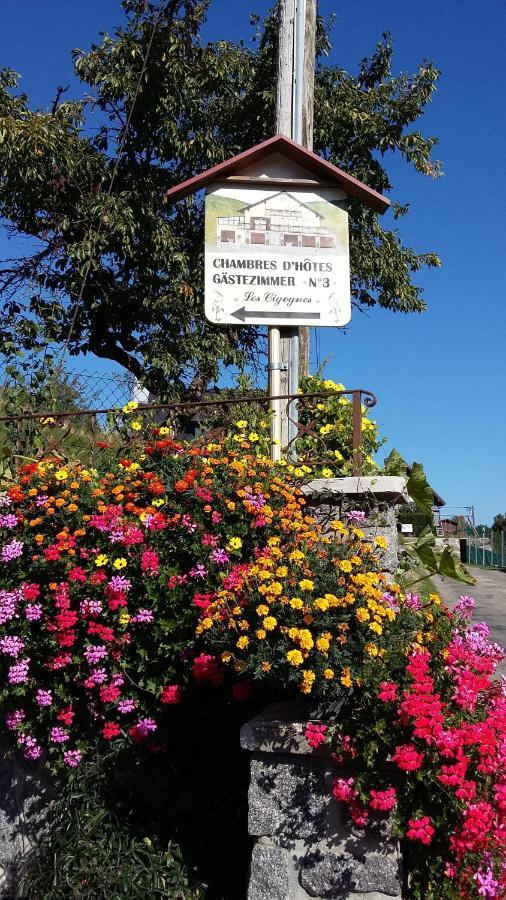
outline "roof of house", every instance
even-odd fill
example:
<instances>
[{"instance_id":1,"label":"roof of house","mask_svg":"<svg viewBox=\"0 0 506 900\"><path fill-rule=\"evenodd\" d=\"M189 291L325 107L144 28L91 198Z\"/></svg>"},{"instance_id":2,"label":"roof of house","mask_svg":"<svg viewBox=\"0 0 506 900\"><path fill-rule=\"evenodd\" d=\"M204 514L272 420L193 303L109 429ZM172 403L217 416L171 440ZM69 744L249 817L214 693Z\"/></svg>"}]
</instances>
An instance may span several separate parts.
<instances>
[{"instance_id":1,"label":"roof of house","mask_svg":"<svg viewBox=\"0 0 506 900\"><path fill-rule=\"evenodd\" d=\"M169 189L166 195L168 199L175 201L201 189L211 182L238 172L245 167L274 153L279 152L300 165L320 179L333 184L345 192L347 196L361 201L379 213L384 213L390 205L390 200L313 152L283 135L277 135L235 156L216 165Z\"/></svg>"},{"instance_id":2,"label":"roof of house","mask_svg":"<svg viewBox=\"0 0 506 900\"><path fill-rule=\"evenodd\" d=\"M271 196L267 198L263 198L245 206L241 212L251 209L258 205L272 201L276 197L285 194L295 201L298 205L303 207L307 209L312 213L320 218L323 218L323 216L315 210L311 208L308 204L294 197L292 193L285 190L281 190Z\"/></svg>"}]
</instances>

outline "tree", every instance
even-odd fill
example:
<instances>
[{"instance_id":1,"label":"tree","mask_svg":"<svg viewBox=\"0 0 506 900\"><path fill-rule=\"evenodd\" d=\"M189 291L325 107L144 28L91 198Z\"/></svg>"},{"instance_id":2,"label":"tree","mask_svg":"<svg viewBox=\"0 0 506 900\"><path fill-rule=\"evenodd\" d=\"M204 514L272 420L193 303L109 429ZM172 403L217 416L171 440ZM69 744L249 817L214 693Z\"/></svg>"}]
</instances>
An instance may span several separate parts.
<instances>
[{"instance_id":1,"label":"tree","mask_svg":"<svg viewBox=\"0 0 506 900\"><path fill-rule=\"evenodd\" d=\"M50 111L32 110L27 96L17 91L19 76L9 70L0 71L0 213L10 232L30 239L30 252L0 265L1 328L0 346L11 343L13 330L28 349L35 330L39 341L66 343L70 354L89 352L116 361L159 392L182 393L190 384L195 394L217 375L220 365L257 365L264 345L255 327L216 327L203 317L203 204L200 196L169 207L164 195L170 186L272 135L276 84L277 24L275 7L262 24L256 17L252 45L202 42L201 31L211 0L168 0L161 9L146 0L122 0L127 21L112 36L104 35L88 52L74 51L75 72L91 92L81 101L66 100L60 87ZM329 25L319 19L315 107L315 150L381 192L393 189L383 162L386 153L399 153L417 172L436 177L440 166L430 160L435 141L412 127L430 100L439 74L432 64L423 63L413 75L392 76L392 42L385 34L371 57L362 61L357 76L325 61L330 47ZM385 228L371 210L351 204L351 252L353 300L359 308L377 306L407 313L425 309L422 291L411 279L422 266L439 266L438 256L405 247L396 229ZM394 220L408 213L408 205L393 204ZM120 145L122 152L115 169L115 155Z\"/></svg>"}]
</instances>

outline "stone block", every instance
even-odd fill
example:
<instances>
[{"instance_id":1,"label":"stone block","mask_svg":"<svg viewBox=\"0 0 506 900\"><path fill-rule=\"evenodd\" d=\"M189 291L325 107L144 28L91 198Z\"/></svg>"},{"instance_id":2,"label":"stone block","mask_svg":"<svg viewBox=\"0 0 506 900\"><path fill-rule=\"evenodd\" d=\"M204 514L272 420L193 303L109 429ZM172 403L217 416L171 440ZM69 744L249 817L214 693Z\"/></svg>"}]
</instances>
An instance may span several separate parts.
<instances>
[{"instance_id":1,"label":"stone block","mask_svg":"<svg viewBox=\"0 0 506 900\"><path fill-rule=\"evenodd\" d=\"M253 850L247 900L292 900L290 871L288 854L283 849L257 844Z\"/></svg>"},{"instance_id":2,"label":"stone block","mask_svg":"<svg viewBox=\"0 0 506 900\"><path fill-rule=\"evenodd\" d=\"M328 900L348 900L361 893L369 894L374 891L381 896L400 898L401 888L398 856L394 853L372 852L365 852L360 859L350 854L318 853L308 854L303 862L299 877L300 884L311 897Z\"/></svg>"},{"instance_id":3,"label":"stone block","mask_svg":"<svg viewBox=\"0 0 506 900\"><path fill-rule=\"evenodd\" d=\"M14 900L19 896L17 885L19 868L26 856L37 842L44 828L51 803L55 796L55 792L41 764L26 763L17 756L6 756L6 747L2 743L0 750L2 761L0 768L0 899L5 900Z\"/></svg>"},{"instance_id":4,"label":"stone block","mask_svg":"<svg viewBox=\"0 0 506 900\"><path fill-rule=\"evenodd\" d=\"M296 839L310 839L314 842L324 838L327 832L328 814L329 807L333 803L324 770L305 761L294 758L286 760L257 757L252 760L249 799L248 829L250 834L256 836L270 836L278 844L289 847Z\"/></svg>"}]
</instances>

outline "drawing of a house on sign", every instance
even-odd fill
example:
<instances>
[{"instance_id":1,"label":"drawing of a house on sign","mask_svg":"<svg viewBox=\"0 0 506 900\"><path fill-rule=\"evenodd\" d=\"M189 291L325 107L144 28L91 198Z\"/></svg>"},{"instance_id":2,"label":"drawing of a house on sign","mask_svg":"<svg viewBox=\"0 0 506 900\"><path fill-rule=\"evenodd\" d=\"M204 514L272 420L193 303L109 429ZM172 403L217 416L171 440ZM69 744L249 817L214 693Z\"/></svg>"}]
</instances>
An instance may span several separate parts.
<instances>
[{"instance_id":1,"label":"drawing of a house on sign","mask_svg":"<svg viewBox=\"0 0 506 900\"><path fill-rule=\"evenodd\" d=\"M331 230L323 225L323 216L319 213L287 191L283 190L269 197L246 206L236 215L217 217L216 247L263 245L273 247L297 247L333 250L336 245L336 239Z\"/></svg>"}]
</instances>

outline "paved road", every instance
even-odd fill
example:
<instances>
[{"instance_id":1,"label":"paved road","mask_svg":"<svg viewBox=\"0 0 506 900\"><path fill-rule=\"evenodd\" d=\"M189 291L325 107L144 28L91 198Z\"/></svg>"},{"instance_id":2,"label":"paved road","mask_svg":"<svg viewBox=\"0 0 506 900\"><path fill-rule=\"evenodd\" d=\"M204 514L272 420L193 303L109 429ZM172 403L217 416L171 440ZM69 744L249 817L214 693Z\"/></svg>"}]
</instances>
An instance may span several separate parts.
<instances>
[{"instance_id":1,"label":"paved road","mask_svg":"<svg viewBox=\"0 0 506 900\"><path fill-rule=\"evenodd\" d=\"M434 578L432 579L442 598L449 606L453 606L462 594L468 594L474 598L476 606L472 621L484 621L490 626L492 639L506 648L506 573L498 570L492 570L469 566L469 570L476 579L476 584L472 586L448 579ZM506 661L500 668L500 674L506 674Z\"/></svg>"}]
</instances>

